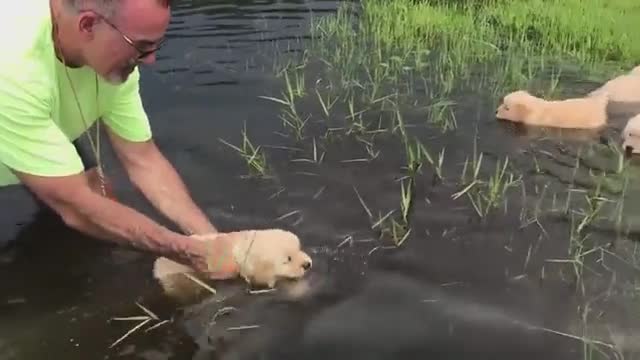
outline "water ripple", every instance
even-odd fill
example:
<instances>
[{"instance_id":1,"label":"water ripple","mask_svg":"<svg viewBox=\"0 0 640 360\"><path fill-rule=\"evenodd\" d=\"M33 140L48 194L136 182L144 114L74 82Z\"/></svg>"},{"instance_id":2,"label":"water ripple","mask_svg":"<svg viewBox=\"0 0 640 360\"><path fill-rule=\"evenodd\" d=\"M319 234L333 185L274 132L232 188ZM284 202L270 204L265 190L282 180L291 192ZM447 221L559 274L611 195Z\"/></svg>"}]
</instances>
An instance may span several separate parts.
<instances>
[{"instance_id":1,"label":"water ripple","mask_svg":"<svg viewBox=\"0 0 640 360\"><path fill-rule=\"evenodd\" d=\"M172 18L167 34L168 42L158 55L157 61L152 70L157 76L157 80L165 83L170 82L180 87L194 89L204 86L213 86L235 84L242 81L242 77L253 70L269 68L274 58L272 54L278 49L287 49L287 52L298 52L309 38L311 18L333 13L341 1L244 1L240 2L224 1L185 1L177 1L172 10Z\"/></svg>"}]
</instances>

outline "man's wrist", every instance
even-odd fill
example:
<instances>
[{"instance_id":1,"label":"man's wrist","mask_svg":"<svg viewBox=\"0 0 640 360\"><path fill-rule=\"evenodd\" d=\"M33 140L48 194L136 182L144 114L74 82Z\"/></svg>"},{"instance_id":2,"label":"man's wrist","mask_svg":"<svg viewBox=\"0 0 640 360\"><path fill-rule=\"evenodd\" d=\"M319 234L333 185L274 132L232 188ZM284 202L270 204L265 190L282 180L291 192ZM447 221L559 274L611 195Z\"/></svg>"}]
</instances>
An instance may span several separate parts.
<instances>
[{"instance_id":1,"label":"man's wrist","mask_svg":"<svg viewBox=\"0 0 640 360\"><path fill-rule=\"evenodd\" d=\"M184 234L188 236L197 235L201 235L214 234L220 232L210 222L206 221L198 224L192 224L188 226L184 225L180 226L181 230Z\"/></svg>"},{"instance_id":2,"label":"man's wrist","mask_svg":"<svg viewBox=\"0 0 640 360\"><path fill-rule=\"evenodd\" d=\"M204 260L205 257L197 243L191 236L177 233L168 230L163 236L165 238L162 240L166 245L167 251L166 256L184 264L193 264Z\"/></svg>"},{"instance_id":3,"label":"man's wrist","mask_svg":"<svg viewBox=\"0 0 640 360\"><path fill-rule=\"evenodd\" d=\"M228 237L228 234L218 232L214 233L209 233L202 235L197 234L189 237L195 242L195 252L202 257L205 271L214 277L228 277L238 273L238 265L235 260L233 253L233 239Z\"/></svg>"}]
</instances>

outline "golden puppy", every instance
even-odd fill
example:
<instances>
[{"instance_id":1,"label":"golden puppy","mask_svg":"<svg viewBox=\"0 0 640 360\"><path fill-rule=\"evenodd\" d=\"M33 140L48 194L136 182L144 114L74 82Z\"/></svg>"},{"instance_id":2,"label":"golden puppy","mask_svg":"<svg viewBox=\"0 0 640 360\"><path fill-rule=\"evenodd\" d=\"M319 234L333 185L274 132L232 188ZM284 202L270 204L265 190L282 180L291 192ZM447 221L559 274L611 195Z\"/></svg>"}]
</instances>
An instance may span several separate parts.
<instances>
[{"instance_id":1,"label":"golden puppy","mask_svg":"<svg viewBox=\"0 0 640 360\"><path fill-rule=\"evenodd\" d=\"M597 89L588 94L588 96L598 96L606 92L609 98L609 101L618 102L635 103L640 102L640 66L635 66L629 73L613 78Z\"/></svg>"},{"instance_id":2,"label":"golden puppy","mask_svg":"<svg viewBox=\"0 0 640 360\"><path fill-rule=\"evenodd\" d=\"M496 118L528 125L572 129L598 129L607 124L607 111L608 97L606 91L596 96L583 98L574 98L562 100L547 100L534 96L523 90L518 90L505 96L496 113Z\"/></svg>"},{"instance_id":3,"label":"golden puppy","mask_svg":"<svg viewBox=\"0 0 640 360\"><path fill-rule=\"evenodd\" d=\"M300 239L291 232L275 229L269 230L254 230L241 232L241 240L236 242L233 248L233 256L239 267L240 275L248 283L254 285L273 287L279 279L295 279L303 277L308 269L312 267L312 260L300 247Z\"/></svg>"},{"instance_id":4,"label":"golden puppy","mask_svg":"<svg viewBox=\"0 0 640 360\"><path fill-rule=\"evenodd\" d=\"M627 154L635 154L640 153L640 114L638 114L629 119L622 133L623 142L622 146Z\"/></svg>"},{"instance_id":5,"label":"golden puppy","mask_svg":"<svg viewBox=\"0 0 640 360\"><path fill-rule=\"evenodd\" d=\"M281 279L301 279L312 266L312 259L302 250L299 238L291 232L278 229L269 229L267 230L251 230L239 231L223 234L227 236L232 236L234 245L232 249L233 259L238 266L240 276L250 285L274 287L277 281ZM160 256L155 262L153 270L154 276L159 282L167 294L177 297L183 298L194 292L197 288L192 276L195 275L194 269ZM194 239L200 239L197 234Z\"/></svg>"}]
</instances>

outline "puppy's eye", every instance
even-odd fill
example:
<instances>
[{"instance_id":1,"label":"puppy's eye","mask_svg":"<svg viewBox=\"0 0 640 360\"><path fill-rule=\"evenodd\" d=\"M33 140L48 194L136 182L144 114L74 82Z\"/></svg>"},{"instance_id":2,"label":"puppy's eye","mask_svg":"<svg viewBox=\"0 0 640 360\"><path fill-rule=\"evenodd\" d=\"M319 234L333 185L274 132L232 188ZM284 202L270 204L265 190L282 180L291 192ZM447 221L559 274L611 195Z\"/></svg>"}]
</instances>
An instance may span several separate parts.
<instances>
[{"instance_id":1,"label":"puppy's eye","mask_svg":"<svg viewBox=\"0 0 640 360\"><path fill-rule=\"evenodd\" d=\"M287 257L287 262L291 262L292 261L292 257L290 256Z\"/></svg>"}]
</instances>

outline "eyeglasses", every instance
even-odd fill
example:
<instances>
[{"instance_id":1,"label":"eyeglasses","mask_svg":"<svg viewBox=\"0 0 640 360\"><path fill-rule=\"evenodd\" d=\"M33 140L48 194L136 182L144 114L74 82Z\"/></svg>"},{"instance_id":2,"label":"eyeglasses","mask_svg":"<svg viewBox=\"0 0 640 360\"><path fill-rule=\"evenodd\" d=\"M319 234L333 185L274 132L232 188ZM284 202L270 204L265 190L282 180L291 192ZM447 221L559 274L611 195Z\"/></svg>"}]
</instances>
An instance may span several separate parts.
<instances>
[{"instance_id":1,"label":"eyeglasses","mask_svg":"<svg viewBox=\"0 0 640 360\"><path fill-rule=\"evenodd\" d=\"M106 23L120 34L123 39L139 53L137 60L141 60L154 53L158 51L161 47L165 45L167 39L163 38L158 42L156 42L154 47L150 49L146 48L142 48L133 40L123 32L103 15L95 11L91 10L86 10L92 12L99 16ZM143 41L150 43L154 42L147 40Z\"/></svg>"}]
</instances>

